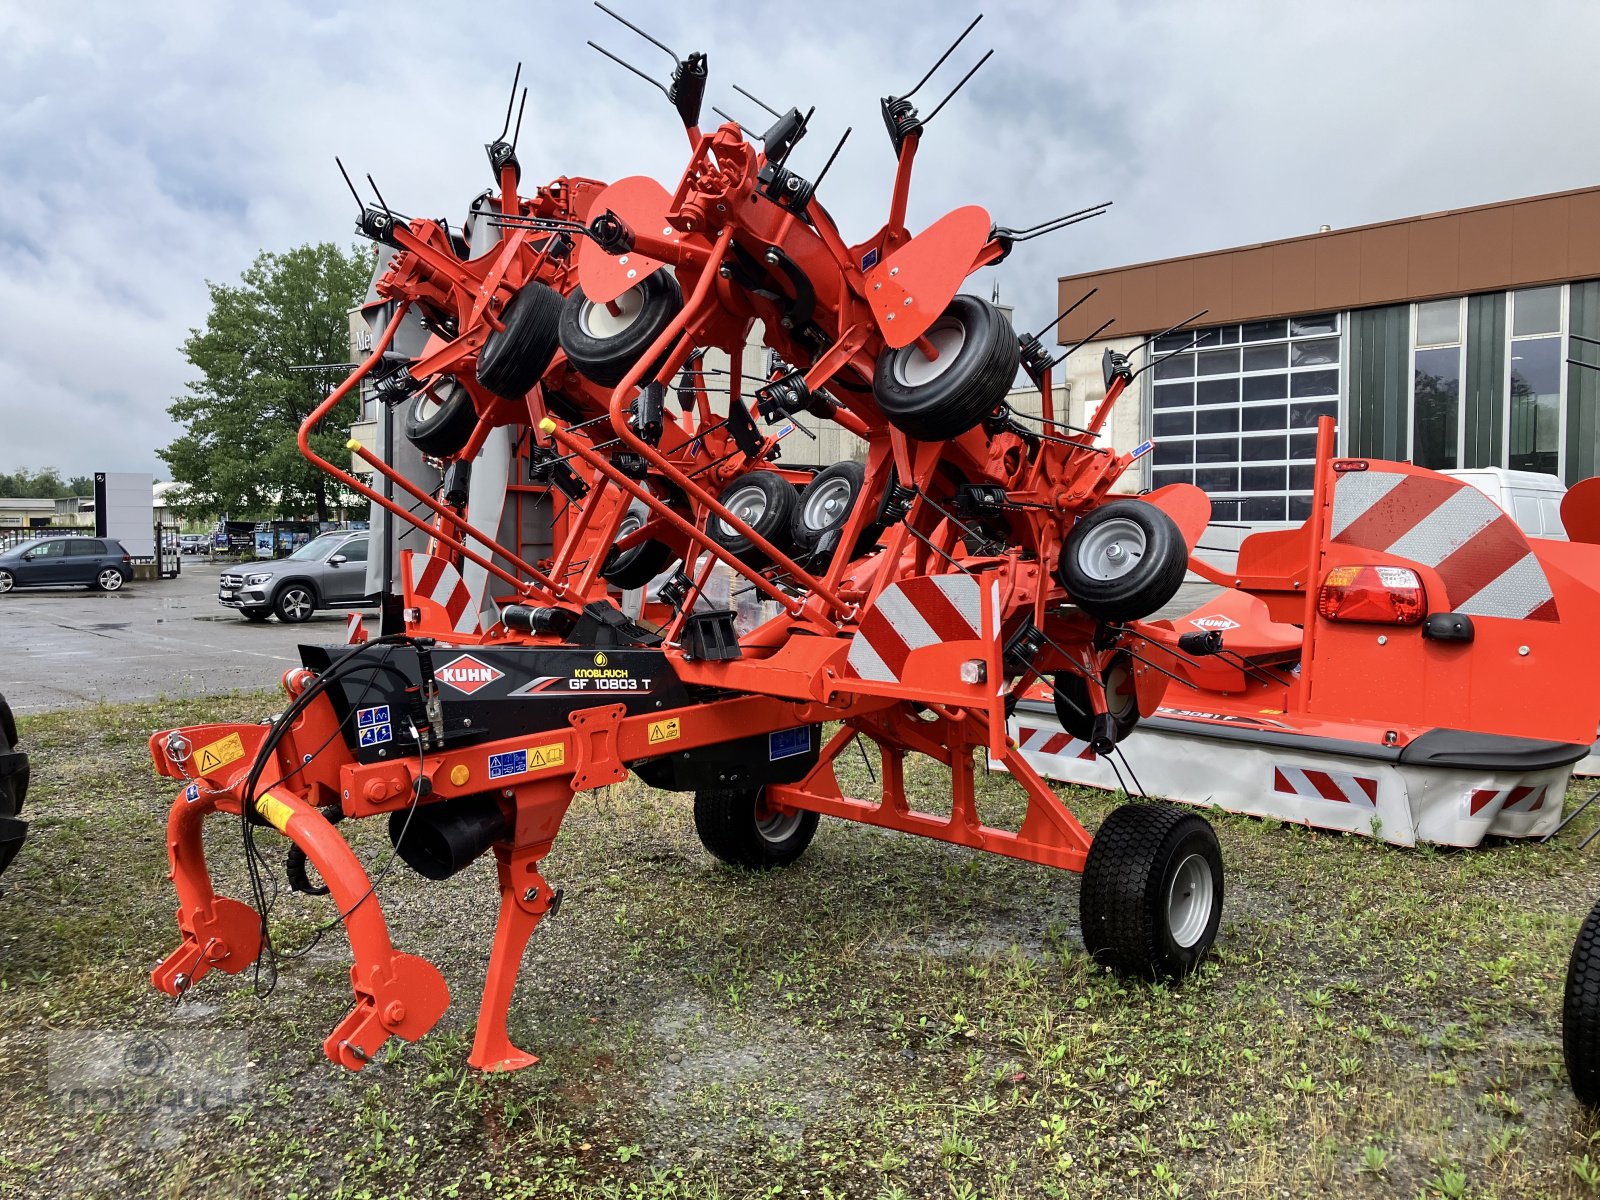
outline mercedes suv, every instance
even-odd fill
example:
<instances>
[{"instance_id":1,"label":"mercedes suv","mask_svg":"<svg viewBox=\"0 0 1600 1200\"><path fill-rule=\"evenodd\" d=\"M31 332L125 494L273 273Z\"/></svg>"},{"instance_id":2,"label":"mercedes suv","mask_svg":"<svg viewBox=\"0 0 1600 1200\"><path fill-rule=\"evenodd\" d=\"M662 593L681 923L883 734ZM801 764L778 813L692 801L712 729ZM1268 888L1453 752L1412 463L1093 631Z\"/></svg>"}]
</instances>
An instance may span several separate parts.
<instances>
[{"instance_id":1,"label":"mercedes suv","mask_svg":"<svg viewBox=\"0 0 1600 1200\"><path fill-rule=\"evenodd\" d=\"M249 621L265 621L274 614L285 623L305 622L319 609L365 606L371 602L366 593L368 533L343 531L321 534L283 559L247 562L222 573L219 583L219 603L241 612Z\"/></svg>"}]
</instances>

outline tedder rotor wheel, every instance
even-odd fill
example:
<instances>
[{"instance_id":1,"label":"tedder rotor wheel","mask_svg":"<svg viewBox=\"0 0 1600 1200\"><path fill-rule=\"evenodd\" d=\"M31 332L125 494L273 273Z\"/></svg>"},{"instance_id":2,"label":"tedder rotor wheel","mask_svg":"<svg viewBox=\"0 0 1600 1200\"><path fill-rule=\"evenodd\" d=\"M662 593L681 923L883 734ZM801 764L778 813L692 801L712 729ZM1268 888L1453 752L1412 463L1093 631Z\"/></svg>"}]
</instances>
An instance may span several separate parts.
<instances>
[{"instance_id":1,"label":"tedder rotor wheel","mask_svg":"<svg viewBox=\"0 0 1600 1200\"><path fill-rule=\"evenodd\" d=\"M795 861L810 844L818 824L818 814L805 810L780 808L767 804L765 786L743 788L706 790L695 793L694 818L697 835L708 852L726 864L760 870L786 866Z\"/></svg>"},{"instance_id":2,"label":"tedder rotor wheel","mask_svg":"<svg viewBox=\"0 0 1600 1200\"><path fill-rule=\"evenodd\" d=\"M1096 961L1121 973L1153 980L1178 979L1193 971L1215 940L1223 904L1223 873L1219 843L1209 823L1196 814L1163 804L1129 803L1113 811L1097 831L1089 849L1080 891L1080 914L1085 944Z\"/></svg>"},{"instance_id":3,"label":"tedder rotor wheel","mask_svg":"<svg viewBox=\"0 0 1600 1200\"><path fill-rule=\"evenodd\" d=\"M559 322L559 341L573 366L593 382L614 387L646 352L683 306L682 292L675 277L661 268L607 304L597 304L589 300L581 286L574 288L564 303Z\"/></svg>"},{"instance_id":4,"label":"tedder rotor wheel","mask_svg":"<svg viewBox=\"0 0 1600 1200\"><path fill-rule=\"evenodd\" d=\"M502 328L491 331L479 355L476 371L478 382L491 392L512 400L521 400L547 369L559 345L558 331L564 306L562 295L537 280L528 282L512 296L501 316Z\"/></svg>"},{"instance_id":5,"label":"tedder rotor wheel","mask_svg":"<svg viewBox=\"0 0 1600 1200\"><path fill-rule=\"evenodd\" d=\"M1114 655L1104 671L1102 678L1108 710L1113 719L1115 740L1120 743L1136 726L1140 717L1135 689L1132 658L1125 650ZM1063 731L1079 741L1090 742L1093 738L1094 711L1089 697L1087 684L1083 677L1073 672L1061 672L1052 677L1053 700L1057 719Z\"/></svg>"},{"instance_id":6,"label":"tedder rotor wheel","mask_svg":"<svg viewBox=\"0 0 1600 1200\"><path fill-rule=\"evenodd\" d=\"M777 473L769 471L754 471L734 479L724 488L718 498L719 502L763 538L780 550L785 550L791 523L791 515L798 502L798 494L794 486ZM708 524L708 531L713 539L747 565L760 568L769 564L769 556L746 537L732 528L721 517L713 517Z\"/></svg>"},{"instance_id":7,"label":"tedder rotor wheel","mask_svg":"<svg viewBox=\"0 0 1600 1200\"><path fill-rule=\"evenodd\" d=\"M1058 576L1073 603L1090 616L1106 621L1121 622L1142 619L1159 610L1177 594L1188 566L1188 549L1175 521L1162 510L1145 501L1130 499L1107 503L1086 514L1070 529L1059 553Z\"/></svg>"},{"instance_id":8,"label":"tedder rotor wheel","mask_svg":"<svg viewBox=\"0 0 1600 1200\"><path fill-rule=\"evenodd\" d=\"M1593 1107L1600 1106L1600 903L1596 903L1582 926L1569 959L1562 1016L1562 1035L1564 1058L1574 1093L1583 1104Z\"/></svg>"},{"instance_id":9,"label":"tedder rotor wheel","mask_svg":"<svg viewBox=\"0 0 1600 1200\"><path fill-rule=\"evenodd\" d=\"M970 430L1005 400L1019 365L1019 343L1008 319L995 306L979 297L963 294L957 296L923 336L938 354L932 360L915 344L884 352L877 362L873 384L874 397L887 420L909 436L926 442L953 438Z\"/></svg>"},{"instance_id":10,"label":"tedder rotor wheel","mask_svg":"<svg viewBox=\"0 0 1600 1200\"><path fill-rule=\"evenodd\" d=\"M478 422L478 415L467 388L452 376L442 376L430 387L415 394L408 408L404 426L405 435L420 452L431 457L444 458L457 454L470 440Z\"/></svg>"},{"instance_id":11,"label":"tedder rotor wheel","mask_svg":"<svg viewBox=\"0 0 1600 1200\"><path fill-rule=\"evenodd\" d=\"M671 547L660 540L651 539L623 550L612 549L601 568L600 575L616 587L626 590L642 587L666 569L674 557ZM619 525L616 537L619 541L640 529L650 521L650 509L641 501L633 500Z\"/></svg>"},{"instance_id":12,"label":"tedder rotor wheel","mask_svg":"<svg viewBox=\"0 0 1600 1200\"><path fill-rule=\"evenodd\" d=\"M816 552L823 537L831 531L841 534L862 494L865 478L865 465L850 459L831 465L820 472L801 490L791 518L790 535L797 549L809 558L810 566L820 567L831 554L820 556ZM871 546L881 529L874 522L863 531L851 556Z\"/></svg>"}]
</instances>

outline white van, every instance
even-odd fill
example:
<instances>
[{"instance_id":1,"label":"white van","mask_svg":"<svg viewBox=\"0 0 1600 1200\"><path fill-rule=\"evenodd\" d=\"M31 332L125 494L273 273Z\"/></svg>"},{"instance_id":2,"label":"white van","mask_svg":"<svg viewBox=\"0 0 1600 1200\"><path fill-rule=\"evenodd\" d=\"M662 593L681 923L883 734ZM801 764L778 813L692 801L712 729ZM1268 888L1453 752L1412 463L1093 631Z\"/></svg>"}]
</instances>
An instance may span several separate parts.
<instances>
[{"instance_id":1,"label":"white van","mask_svg":"<svg viewBox=\"0 0 1600 1200\"><path fill-rule=\"evenodd\" d=\"M1551 474L1486 467L1443 471L1439 473L1463 481L1485 494L1510 515L1528 536L1562 540L1568 540L1560 515L1560 506L1567 489L1557 476Z\"/></svg>"}]
</instances>

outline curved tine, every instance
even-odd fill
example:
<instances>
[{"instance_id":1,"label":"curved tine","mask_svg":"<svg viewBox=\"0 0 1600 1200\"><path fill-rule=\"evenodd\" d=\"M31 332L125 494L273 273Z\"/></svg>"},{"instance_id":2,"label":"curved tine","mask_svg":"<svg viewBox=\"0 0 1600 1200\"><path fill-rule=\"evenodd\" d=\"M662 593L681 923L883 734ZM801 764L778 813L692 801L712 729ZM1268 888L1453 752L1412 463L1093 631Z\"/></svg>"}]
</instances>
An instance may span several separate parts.
<instances>
[{"instance_id":1,"label":"curved tine","mask_svg":"<svg viewBox=\"0 0 1600 1200\"><path fill-rule=\"evenodd\" d=\"M668 54L675 64L680 60L675 51L645 31L599 1L595 0L595 6L640 36Z\"/></svg>"},{"instance_id":2,"label":"curved tine","mask_svg":"<svg viewBox=\"0 0 1600 1200\"><path fill-rule=\"evenodd\" d=\"M912 89L900 98L908 100L925 84L983 18L981 12L966 28L925 74Z\"/></svg>"},{"instance_id":3,"label":"curved tine","mask_svg":"<svg viewBox=\"0 0 1600 1200\"><path fill-rule=\"evenodd\" d=\"M733 89L755 103L774 117L778 118L782 116L780 112L737 84L732 84Z\"/></svg>"},{"instance_id":4,"label":"curved tine","mask_svg":"<svg viewBox=\"0 0 1600 1200\"><path fill-rule=\"evenodd\" d=\"M1099 215L1111 206L1113 202L1109 201L1095 204L1059 217L1049 219L1032 226L1014 230L1001 230L1016 240L1023 240L1027 237L1051 230L1075 219L1086 219L1091 216Z\"/></svg>"},{"instance_id":5,"label":"curved tine","mask_svg":"<svg viewBox=\"0 0 1600 1200\"><path fill-rule=\"evenodd\" d=\"M667 88L640 69L627 62L590 39L587 44L626 69L635 74L658 89L665 96L670 100L670 94Z\"/></svg>"},{"instance_id":6,"label":"curved tine","mask_svg":"<svg viewBox=\"0 0 1600 1200\"><path fill-rule=\"evenodd\" d=\"M516 101L518 83L520 82L520 72L522 64L519 60L517 65L512 86L508 100L507 111L501 134L497 140L503 141L510 126L512 108Z\"/></svg>"},{"instance_id":7,"label":"curved tine","mask_svg":"<svg viewBox=\"0 0 1600 1200\"><path fill-rule=\"evenodd\" d=\"M994 53L992 48L976 63L949 93L922 122L924 126L928 125L938 114L942 109L962 88L988 60Z\"/></svg>"}]
</instances>

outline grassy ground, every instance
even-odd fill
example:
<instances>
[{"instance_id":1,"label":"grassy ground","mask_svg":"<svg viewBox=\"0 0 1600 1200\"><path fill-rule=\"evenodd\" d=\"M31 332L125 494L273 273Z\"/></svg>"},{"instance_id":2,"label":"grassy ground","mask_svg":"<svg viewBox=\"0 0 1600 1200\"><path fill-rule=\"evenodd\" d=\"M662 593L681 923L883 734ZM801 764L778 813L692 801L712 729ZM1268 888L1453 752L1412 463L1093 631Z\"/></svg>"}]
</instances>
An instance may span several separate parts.
<instances>
[{"instance_id":1,"label":"grassy ground","mask_svg":"<svg viewBox=\"0 0 1600 1200\"><path fill-rule=\"evenodd\" d=\"M567 890L563 910L535 934L512 1015L512 1037L544 1061L518 1075L485 1077L464 1067L495 909L492 865L482 863L443 885L396 870L380 889L400 947L438 962L458 999L434 1034L350 1075L322 1059L319 1044L350 1004L345 943L335 936L284 968L270 1000L252 998L248 977L209 976L181 1006L154 993L145 974L176 941L162 842L169 786L152 775L143 746L150 729L187 720L253 718L273 709L270 697L84 709L23 722L23 741L33 757L32 837L8 875L0 921L0 1191L30 1195L539 1197L1512 1196L1586 1196L1600 1191L1600 1134L1571 1098L1560 1061L1559 1003L1567 955L1579 921L1600 892L1600 860L1576 848L1589 817L1551 846L1502 845L1467 853L1412 851L1243 818L1217 818L1229 876L1226 915L1214 958L1180 989L1124 984L1086 961L1078 934L1075 877L830 820L795 868L761 877L720 867L697 844L686 798L629 785L579 798L544 873ZM253 1064L252 1100L227 1112L187 1116L69 1115L46 1096L46 1039L52 1031L130 1029L242 1032ZM329 912L326 902L287 895L273 912L279 940L294 945ZM213 866L233 894L242 896L235 825L214 821ZM1000 774L980 782L988 816L1016 807L1015 788ZM369 862L384 854L381 821L351 832ZM1086 792L1070 800L1092 829L1112 800ZM945 782L930 768L914 777L919 793L936 796Z\"/></svg>"}]
</instances>

